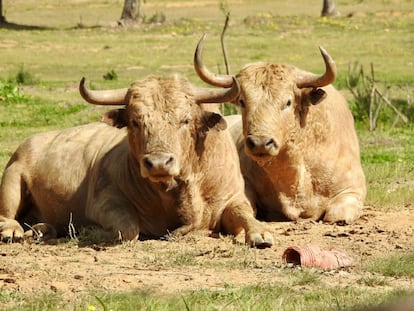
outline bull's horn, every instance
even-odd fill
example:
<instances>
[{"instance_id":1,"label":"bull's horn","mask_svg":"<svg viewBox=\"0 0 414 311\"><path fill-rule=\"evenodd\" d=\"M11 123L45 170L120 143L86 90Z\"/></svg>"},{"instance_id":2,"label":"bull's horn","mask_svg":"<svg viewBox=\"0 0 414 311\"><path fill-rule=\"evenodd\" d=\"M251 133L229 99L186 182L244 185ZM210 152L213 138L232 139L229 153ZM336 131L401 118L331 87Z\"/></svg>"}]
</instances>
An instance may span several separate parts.
<instances>
[{"instance_id":1,"label":"bull's horn","mask_svg":"<svg viewBox=\"0 0 414 311\"><path fill-rule=\"evenodd\" d=\"M197 103L201 104L202 103L220 103L229 102L235 99L239 95L240 91L240 86L235 77L233 77L231 87L229 88L218 89L197 87L194 95Z\"/></svg>"},{"instance_id":2,"label":"bull's horn","mask_svg":"<svg viewBox=\"0 0 414 311\"><path fill-rule=\"evenodd\" d=\"M205 82L211 85L219 87L231 87L233 82L232 75L223 75L215 74L209 71L204 65L202 61L202 56L203 44L207 34L203 34L203 35L199 42L198 42L196 50L194 56L194 67L199 77Z\"/></svg>"},{"instance_id":3,"label":"bull's horn","mask_svg":"<svg viewBox=\"0 0 414 311\"><path fill-rule=\"evenodd\" d=\"M85 83L85 78L83 77L80 82L79 89L81 96L88 102L97 105L125 105L125 97L129 88L118 89L112 90L91 90L86 88Z\"/></svg>"},{"instance_id":4,"label":"bull's horn","mask_svg":"<svg viewBox=\"0 0 414 311\"><path fill-rule=\"evenodd\" d=\"M325 86L332 83L336 77L336 65L331 57L323 47L319 47L320 51L325 63L326 69L324 74L320 76L318 75L311 74L304 76L297 80L297 85L299 88L312 87L316 88Z\"/></svg>"}]
</instances>

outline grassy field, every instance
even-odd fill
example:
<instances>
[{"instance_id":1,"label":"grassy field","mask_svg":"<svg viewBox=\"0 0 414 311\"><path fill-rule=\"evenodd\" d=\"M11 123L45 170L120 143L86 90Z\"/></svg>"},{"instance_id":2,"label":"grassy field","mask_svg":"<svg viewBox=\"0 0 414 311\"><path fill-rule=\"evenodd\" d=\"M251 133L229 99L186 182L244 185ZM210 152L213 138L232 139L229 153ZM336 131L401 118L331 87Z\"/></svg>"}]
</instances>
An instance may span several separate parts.
<instances>
[{"instance_id":1,"label":"grassy field","mask_svg":"<svg viewBox=\"0 0 414 311\"><path fill-rule=\"evenodd\" d=\"M326 47L338 66L339 76L335 85L346 93L352 107L354 99L345 88L349 64L357 62L367 70L372 62L375 68L375 77L396 105L407 113L409 124L392 124L393 115L379 124L377 131L369 133L367 123L361 120L357 125L362 151L362 161L368 184L367 204L385 211L407 209L414 213L414 58L414 0L339 0L335 2L342 16L334 19L319 18L323 1L240 0L212 1L147 0L143 7L147 22L155 14L162 12L166 15L166 24L145 23L139 26L126 28L118 27L116 22L121 13L123 1L95 0L50 1L44 0L3 0L4 10L9 26L0 27L0 167L4 167L13 151L25 137L38 132L66 127L98 120L105 109L88 105L79 96L77 86L84 75L96 89L126 87L133 81L151 74L168 75L176 73L186 76L194 83L202 85L192 67L193 51L203 32L209 33L205 48L205 62L208 67L224 72L220 43L220 35L224 21L223 4L231 12L230 25L226 36L231 72L235 73L244 64L258 60L289 63L316 73L323 71L323 63L317 46ZM255 310L259 304L262 310L275 310L284 306L283 310L324 310L333 308L332 299L336 299L339 306L353 307L354 298L362 295L369 302L392 300L402 294L396 289L387 293L347 288L343 290L321 286L309 291L309 284L316 282L314 277L301 273L300 278L308 285L304 295L299 292L290 292L289 287L269 288L260 285L239 289L230 287L223 291L204 291L170 297L159 297L144 291L124 294L97 293L89 309L118 310L198 310L194 305L201 305L200 310ZM57 297L32 297L22 310L53 310L60 305ZM408 258L403 275L413 281L413 256L410 252L403 258ZM8 99L1 93L3 84L12 89L4 92L13 95ZM81 301L73 310L85 310L86 301ZM0 289L0 300L12 299ZM278 307L269 299L276 294ZM116 79L102 78L115 73ZM388 266L376 273L385 274ZM108 307L100 298L110 302ZM396 259L391 255L386 262ZM373 266L382 267L378 262ZM19 83L18 89L13 89Z\"/></svg>"}]
</instances>

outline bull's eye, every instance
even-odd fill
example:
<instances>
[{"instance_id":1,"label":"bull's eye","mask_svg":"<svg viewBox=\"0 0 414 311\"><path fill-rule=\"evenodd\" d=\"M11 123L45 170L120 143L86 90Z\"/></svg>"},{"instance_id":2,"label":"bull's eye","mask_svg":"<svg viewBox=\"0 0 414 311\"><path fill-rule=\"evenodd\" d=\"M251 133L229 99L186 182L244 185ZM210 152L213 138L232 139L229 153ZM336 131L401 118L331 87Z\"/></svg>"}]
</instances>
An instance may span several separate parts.
<instances>
[{"instance_id":1,"label":"bull's eye","mask_svg":"<svg viewBox=\"0 0 414 311\"><path fill-rule=\"evenodd\" d=\"M181 126L185 126L190 124L191 123L191 119L189 118L185 118L187 119L183 119L180 124Z\"/></svg>"},{"instance_id":2,"label":"bull's eye","mask_svg":"<svg viewBox=\"0 0 414 311\"><path fill-rule=\"evenodd\" d=\"M243 108L245 108L245 102L243 98L240 98L238 102L240 107Z\"/></svg>"},{"instance_id":3,"label":"bull's eye","mask_svg":"<svg viewBox=\"0 0 414 311\"><path fill-rule=\"evenodd\" d=\"M285 109L290 107L291 105L292 104L290 99L286 102Z\"/></svg>"}]
</instances>

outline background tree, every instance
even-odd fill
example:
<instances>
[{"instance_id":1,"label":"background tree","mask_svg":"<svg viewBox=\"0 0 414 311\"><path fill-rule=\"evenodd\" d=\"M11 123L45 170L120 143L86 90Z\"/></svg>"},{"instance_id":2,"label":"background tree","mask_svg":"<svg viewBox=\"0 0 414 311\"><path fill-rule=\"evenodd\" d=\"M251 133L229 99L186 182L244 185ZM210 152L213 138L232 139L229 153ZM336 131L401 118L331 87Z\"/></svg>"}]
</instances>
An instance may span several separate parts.
<instances>
[{"instance_id":1,"label":"background tree","mask_svg":"<svg viewBox=\"0 0 414 311\"><path fill-rule=\"evenodd\" d=\"M334 0L323 0L323 8L321 14L322 18L324 16L339 16L340 14L336 9L335 7Z\"/></svg>"},{"instance_id":2,"label":"background tree","mask_svg":"<svg viewBox=\"0 0 414 311\"><path fill-rule=\"evenodd\" d=\"M6 21L5 16L3 14L3 4L2 0L0 0L0 23L5 23Z\"/></svg>"},{"instance_id":3,"label":"background tree","mask_svg":"<svg viewBox=\"0 0 414 311\"><path fill-rule=\"evenodd\" d=\"M124 25L122 24L129 23L136 23L140 21L141 15L141 0L125 0L120 20L119 19L119 24Z\"/></svg>"}]
</instances>

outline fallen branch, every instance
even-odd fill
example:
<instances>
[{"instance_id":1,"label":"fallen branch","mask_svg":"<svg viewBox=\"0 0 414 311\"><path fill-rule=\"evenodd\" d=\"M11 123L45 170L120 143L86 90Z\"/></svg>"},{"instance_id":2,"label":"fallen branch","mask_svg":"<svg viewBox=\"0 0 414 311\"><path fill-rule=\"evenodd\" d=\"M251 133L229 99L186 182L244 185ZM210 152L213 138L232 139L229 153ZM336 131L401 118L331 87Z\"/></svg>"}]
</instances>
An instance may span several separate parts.
<instances>
[{"instance_id":1,"label":"fallen branch","mask_svg":"<svg viewBox=\"0 0 414 311\"><path fill-rule=\"evenodd\" d=\"M227 74L230 74L230 70L228 62L227 53L224 41L225 32L226 32L228 25L230 16L230 12L227 12L226 15L225 23L221 35L221 42L223 55Z\"/></svg>"},{"instance_id":2,"label":"fallen branch","mask_svg":"<svg viewBox=\"0 0 414 311\"><path fill-rule=\"evenodd\" d=\"M398 116L399 116L402 121L406 124L408 123L408 117L406 116L402 113L392 104L390 100L386 97L376 88L375 87L375 91L383 100L397 115Z\"/></svg>"}]
</instances>

